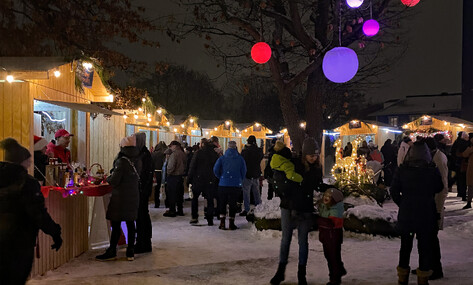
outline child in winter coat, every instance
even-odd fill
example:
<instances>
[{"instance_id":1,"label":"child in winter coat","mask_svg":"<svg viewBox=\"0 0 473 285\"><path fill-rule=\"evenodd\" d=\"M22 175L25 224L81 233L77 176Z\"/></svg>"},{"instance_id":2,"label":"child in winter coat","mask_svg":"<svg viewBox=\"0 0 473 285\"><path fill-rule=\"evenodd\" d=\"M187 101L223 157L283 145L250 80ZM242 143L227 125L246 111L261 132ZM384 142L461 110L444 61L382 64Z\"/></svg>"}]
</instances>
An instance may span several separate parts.
<instances>
[{"instance_id":1,"label":"child in winter coat","mask_svg":"<svg viewBox=\"0 0 473 285\"><path fill-rule=\"evenodd\" d=\"M343 218L342 218L344 210L343 195L341 191L334 188L330 188L325 191L322 201L318 208L320 216L317 221L319 228L319 240L323 245L324 255L327 260L329 271L330 282L326 285L337 285L341 284L341 277L347 274L341 256L341 246L343 242Z\"/></svg>"},{"instance_id":2,"label":"child in winter coat","mask_svg":"<svg viewBox=\"0 0 473 285\"><path fill-rule=\"evenodd\" d=\"M270 164L272 170L280 171L284 172L285 176L287 179L297 183L302 183L303 177L295 171L295 164L291 161L292 155L290 149L285 146L281 141L277 141L274 147L275 153L272 157Z\"/></svg>"}]
</instances>

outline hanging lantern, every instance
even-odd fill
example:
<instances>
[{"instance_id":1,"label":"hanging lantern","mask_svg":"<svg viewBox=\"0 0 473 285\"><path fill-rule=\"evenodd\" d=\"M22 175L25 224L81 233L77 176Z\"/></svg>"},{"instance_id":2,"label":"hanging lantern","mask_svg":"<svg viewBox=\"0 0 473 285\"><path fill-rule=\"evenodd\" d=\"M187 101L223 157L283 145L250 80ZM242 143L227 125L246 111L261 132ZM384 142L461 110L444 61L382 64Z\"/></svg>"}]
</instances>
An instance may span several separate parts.
<instances>
[{"instance_id":1,"label":"hanging lantern","mask_svg":"<svg viewBox=\"0 0 473 285\"><path fill-rule=\"evenodd\" d=\"M356 8L360 7L363 3L364 0L346 0L347 5L351 8Z\"/></svg>"},{"instance_id":2,"label":"hanging lantern","mask_svg":"<svg viewBox=\"0 0 473 285\"><path fill-rule=\"evenodd\" d=\"M372 19L370 19L363 24L363 31L365 35L370 37L376 35L379 31L379 24L376 20Z\"/></svg>"},{"instance_id":3,"label":"hanging lantern","mask_svg":"<svg viewBox=\"0 0 473 285\"><path fill-rule=\"evenodd\" d=\"M401 0L401 1L405 6L409 7L413 7L419 3L421 1L419 0Z\"/></svg>"},{"instance_id":4,"label":"hanging lantern","mask_svg":"<svg viewBox=\"0 0 473 285\"><path fill-rule=\"evenodd\" d=\"M253 60L257 63L262 64L266 63L270 58L271 56L271 49L269 45L267 43L263 42L258 42L252 47L251 52L251 56Z\"/></svg>"},{"instance_id":5,"label":"hanging lantern","mask_svg":"<svg viewBox=\"0 0 473 285\"><path fill-rule=\"evenodd\" d=\"M359 64L357 54L352 49L345 47L336 47L327 52L324 57L322 66L324 74L326 78L333 82L338 83L344 83L352 79L357 73Z\"/></svg>"}]
</instances>

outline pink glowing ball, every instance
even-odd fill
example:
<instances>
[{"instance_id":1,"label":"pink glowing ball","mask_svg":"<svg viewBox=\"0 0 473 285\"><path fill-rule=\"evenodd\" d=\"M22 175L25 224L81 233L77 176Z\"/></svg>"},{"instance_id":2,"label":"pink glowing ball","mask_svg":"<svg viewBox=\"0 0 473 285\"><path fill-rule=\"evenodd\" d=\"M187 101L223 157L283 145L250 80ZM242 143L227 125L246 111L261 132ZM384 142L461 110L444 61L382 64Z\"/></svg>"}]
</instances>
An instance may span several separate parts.
<instances>
[{"instance_id":1,"label":"pink glowing ball","mask_svg":"<svg viewBox=\"0 0 473 285\"><path fill-rule=\"evenodd\" d=\"M327 52L324 56L322 66L324 74L328 80L337 83L344 83L352 79L357 73L359 64L357 54L352 49L345 47L336 47Z\"/></svg>"},{"instance_id":2,"label":"pink glowing ball","mask_svg":"<svg viewBox=\"0 0 473 285\"><path fill-rule=\"evenodd\" d=\"M347 5L351 8L357 8L361 6L363 4L364 0L346 0Z\"/></svg>"},{"instance_id":3,"label":"pink glowing ball","mask_svg":"<svg viewBox=\"0 0 473 285\"><path fill-rule=\"evenodd\" d=\"M369 37L376 35L379 31L379 24L376 20L372 19L370 19L363 24L363 31L366 36L371 36Z\"/></svg>"},{"instance_id":4,"label":"pink glowing ball","mask_svg":"<svg viewBox=\"0 0 473 285\"><path fill-rule=\"evenodd\" d=\"M271 57L271 50L270 46L267 43L263 42L258 42L252 47L251 52L251 56L253 60L257 63L262 64L266 63Z\"/></svg>"},{"instance_id":5,"label":"pink glowing ball","mask_svg":"<svg viewBox=\"0 0 473 285\"><path fill-rule=\"evenodd\" d=\"M401 0L401 2L405 5L409 7L413 7L419 3L421 1L419 0Z\"/></svg>"}]
</instances>

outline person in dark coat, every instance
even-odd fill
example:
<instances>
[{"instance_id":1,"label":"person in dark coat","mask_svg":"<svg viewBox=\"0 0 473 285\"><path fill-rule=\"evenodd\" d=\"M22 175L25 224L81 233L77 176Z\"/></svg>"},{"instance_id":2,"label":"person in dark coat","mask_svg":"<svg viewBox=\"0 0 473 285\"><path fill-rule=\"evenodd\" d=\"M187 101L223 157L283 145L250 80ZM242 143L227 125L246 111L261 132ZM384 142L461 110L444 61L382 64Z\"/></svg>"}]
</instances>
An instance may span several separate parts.
<instances>
[{"instance_id":1,"label":"person in dark coat","mask_svg":"<svg viewBox=\"0 0 473 285\"><path fill-rule=\"evenodd\" d=\"M288 179L289 187L280 198L282 237L280 247L279 263L277 271L275 275L270 282L272 284L279 284L284 280L285 271L288 260L289 252L293 231L296 227L298 232L299 248L298 277L299 284L307 284L306 277L306 267L308 256L308 234L313 224L312 213L314 212L313 197L314 190L318 190L322 182L322 170L319 156L320 150L316 141L312 138L306 138L303 143L302 157L289 162L291 156L289 150L282 142L278 141L274 148L276 152L273 157L275 159L272 164L275 173L284 171L284 176L290 175L292 180ZM289 170L293 164L295 172Z\"/></svg>"},{"instance_id":2,"label":"person in dark coat","mask_svg":"<svg viewBox=\"0 0 473 285\"><path fill-rule=\"evenodd\" d=\"M49 158L46 154L46 151L48 143L45 139L37 136L34 136L34 167L35 165L34 174L34 178L35 178L39 181L40 185L44 185L45 179L46 167L49 163Z\"/></svg>"},{"instance_id":3,"label":"person in dark coat","mask_svg":"<svg viewBox=\"0 0 473 285\"><path fill-rule=\"evenodd\" d=\"M457 166L456 174L457 188L457 197L461 197L463 201L467 201L466 192L467 194L467 179L468 157L463 157L463 153L470 145L469 136L467 132L462 132L462 135L458 143L456 150L454 154L456 156L457 162L456 166ZM453 156L453 150L452 153Z\"/></svg>"},{"instance_id":4,"label":"person in dark coat","mask_svg":"<svg viewBox=\"0 0 473 285\"><path fill-rule=\"evenodd\" d=\"M384 165L383 169L384 173L384 179L387 186L391 185L393 175L395 170L397 166L397 152L395 148L393 147L391 139L387 139L384 144L381 148L381 153L383 154L384 160Z\"/></svg>"},{"instance_id":5,"label":"person in dark coat","mask_svg":"<svg viewBox=\"0 0 473 285\"><path fill-rule=\"evenodd\" d=\"M156 146L154 150L151 154L153 161L154 165L154 169L156 180L155 194L154 198L155 202L155 208L159 208L160 204L160 189L162 177L162 170L165 159L165 155L164 153L167 148L166 142L162 141L156 145Z\"/></svg>"},{"instance_id":6,"label":"person in dark coat","mask_svg":"<svg viewBox=\"0 0 473 285\"><path fill-rule=\"evenodd\" d=\"M29 151L12 138L8 138L0 142L0 147L5 150L5 161L0 162L0 284L16 285L25 284L32 267L34 256L34 250L39 229L52 237L54 243L50 248L58 250L62 246L61 227L53 221L47 211L38 181L27 173L32 163L32 158Z\"/></svg>"},{"instance_id":7,"label":"person in dark coat","mask_svg":"<svg viewBox=\"0 0 473 285\"><path fill-rule=\"evenodd\" d=\"M343 151L343 157L350 157L352 155L353 147L351 143L352 142L348 142Z\"/></svg>"},{"instance_id":8,"label":"person in dark coat","mask_svg":"<svg viewBox=\"0 0 473 285\"><path fill-rule=\"evenodd\" d=\"M361 145L358 149L357 151L357 155L358 157L362 156L366 156L364 157L367 158L370 152L370 150L368 146L368 144L365 140L363 141L362 141Z\"/></svg>"},{"instance_id":9,"label":"person in dark coat","mask_svg":"<svg viewBox=\"0 0 473 285\"><path fill-rule=\"evenodd\" d=\"M169 146L172 152L167 162L166 170L167 174L167 197L169 206L169 210L162 215L168 217L184 216L183 207L184 186L183 181L183 176L185 173L187 162L187 157L178 141L172 141Z\"/></svg>"},{"instance_id":10,"label":"person in dark coat","mask_svg":"<svg viewBox=\"0 0 473 285\"><path fill-rule=\"evenodd\" d=\"M410 267L409 267L414 235L416 235L418 241L419 263L419 267L417 270L418 284L428 284L428 280L431 273L430 269L432 257L432 239L438 229L438 220L440 216L437 212L434 196L443 189L443 184L441 176L436 166L432 163L432 159L430 151L425 143L421 142L416 142L410 148L403 162L394 177L390 191L394 202L399 206L398 218L398 222L397 226L401 236L401 246L399 258L399 263L397 268L399 284L408 284Z\"/></svg>"},{"instance_id":11,"label":"person in dark coat","mask_svg":"<svg viewBox=\"0 0 473 285\"><path fill-rule=\"evenodd\" d=\"M247 171L245 162L242 156L238 153L237 146L235 141L230 141L228 144L228 148L223 156L218 159L214 166L213 170L215 175L219 180L219 187L218 189L220 213L220 222L219 229L225 230L226 208L228 203L229 209L229 230L236 230L237 228L234 221L237 209L237 201L240 194L244 179Z\"/></svg>"},{"instance_id":12,"label":"person in dark coat","mask_svg":"<svg viewBox=\"0 0 473 285\"><path fill-rule=\"evenodd\" d=\"M246 165L247 169L246 176L243 182L243 191L244 211L240 212L240 216L246 216L250 209L250 195L253 195L255 206L261 203L261 198L259 190L259 181L261 174L261 161L264 155L262 149L257 146L255 136L252 135L248 137L247 143L243 149L240 155L244 158Z\"/></svg>"},{"instance_id":13,"label":"person in dark coat","mask_svg":"<svg viewBox=\"0 0 473 285\"><path fill-rule=\"evenodd\" d=\"M135 226L135 221L138 217L138 210L140 201L139 184L139 173L135 166L138 160L139 152L136 146L136 139L133 135L122 139L120 145L121 149L113 163L113 168L109 177L107 177L107 181L112 187L112 192L110 202L106 214L106 218L111 221L112 231L110 239L110 245L104 254L96 256L96 260L104 261L115 260L117 255L117 250L116 250L121 233L121 222L125 220L128 233L128 246L126 252L126 256L129 261L134 260Z\"/></svg>"},{"instance_id":14,"label":"person in dark coat","mask_svg":"<svg viewBox=\"0 0 473 285\"><path fill-rule=\"evenodd\" d=\"M205 142L202 148L195 153L190 164L188 174L188 180L192 187L193 196L192 201L192 218L190 223L194 224L198 222L198 199L201 193L205 197L207 204L206 219L209 226L213 225L214 205L214 199L216 194L217 184L217 179L213 172L213 167L218 159L218 155L214 150L216 146L209 142Z\"/></svg>"},{"instance_id":15,"label":"person in dark coat","mask_svg":"<svg viewBox=\"0 0 473 285\"><path fill-rule=\"evenodd\" d=\"M152 234L152 226L148 208L149 197L151 196L153 180L154 164L150 153L146 145L146 134L141 132L134 134L136 138L136 146L140 152L138 161L137 162L137 169L140 174L140 200L138 213L138 217L136 221L136 240L135 253L144 253L153 251L151 242Z\"/></svg>"},{"instance_id":16,"label":"person in dark coat","mask_svg":"<svg viewBox=\"0 0 473 285\"><path fill-rule=\"evenodd\" d=\"M274 150L274 146L277 140L275 137L272 141L272 146L268 149L266 165L264 171L264 178L268 180L272 178L273 176L273 172L271 168L270 163L272 157L275 152ZM273 197L275 193L274 192L273 184L272 183L268 183L268 185L267 200L271 200Z\"/></svg>"}]
</instances>

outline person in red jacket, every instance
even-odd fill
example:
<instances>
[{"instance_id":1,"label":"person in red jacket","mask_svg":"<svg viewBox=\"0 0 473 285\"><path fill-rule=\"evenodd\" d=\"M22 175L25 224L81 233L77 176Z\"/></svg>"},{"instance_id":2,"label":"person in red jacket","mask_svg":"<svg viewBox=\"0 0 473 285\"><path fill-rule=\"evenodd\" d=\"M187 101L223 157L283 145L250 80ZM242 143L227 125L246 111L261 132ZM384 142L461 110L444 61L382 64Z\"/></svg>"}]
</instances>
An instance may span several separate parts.
<instances>
[{"instance_id":1,"label":"person in red jacket","mask_svg":"<svg viewBox=\"0 0 473 285\"><path fill-rule=\"evenodd\" d=\"M70 164L71 162L71 157L70 150L66 148L69 146L70 142L70 136L74 136L64 129L59 129L55 134L56 145L54 147L53 152L53 156L60 159L60 162Z\"/></svg>"}]
</instances>

